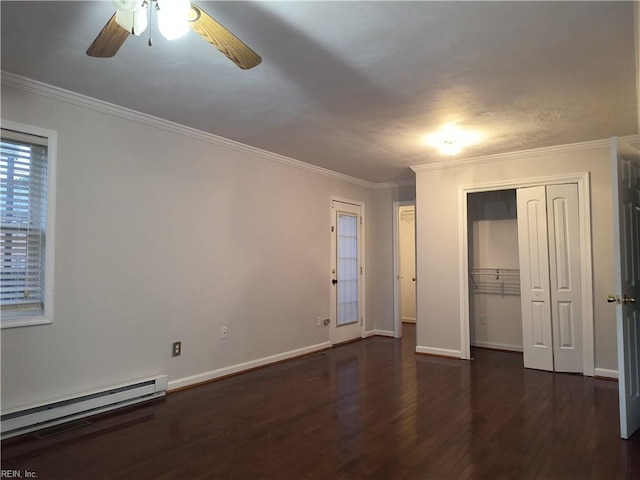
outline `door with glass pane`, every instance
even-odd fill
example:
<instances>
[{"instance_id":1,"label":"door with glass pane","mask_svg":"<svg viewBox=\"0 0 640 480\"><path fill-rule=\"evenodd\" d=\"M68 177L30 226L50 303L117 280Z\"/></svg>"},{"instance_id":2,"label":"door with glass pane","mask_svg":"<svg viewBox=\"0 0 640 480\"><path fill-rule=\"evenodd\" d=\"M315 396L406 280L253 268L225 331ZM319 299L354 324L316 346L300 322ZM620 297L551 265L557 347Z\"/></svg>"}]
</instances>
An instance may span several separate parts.
<instances>
[{"instance_id":1,"label":"door with glass pane","mask_svg":"<svg viewBox=\"0 0 640 480\"><path fill-rule=\"evenodd\" d=\"M331 255L332 259L331 272L331 343L335 344L362 337L363 320L362 289L363 270L361 263L362 237L362 206L339 201L332 201L332 220Z\"/></svg>"}]
</instances>

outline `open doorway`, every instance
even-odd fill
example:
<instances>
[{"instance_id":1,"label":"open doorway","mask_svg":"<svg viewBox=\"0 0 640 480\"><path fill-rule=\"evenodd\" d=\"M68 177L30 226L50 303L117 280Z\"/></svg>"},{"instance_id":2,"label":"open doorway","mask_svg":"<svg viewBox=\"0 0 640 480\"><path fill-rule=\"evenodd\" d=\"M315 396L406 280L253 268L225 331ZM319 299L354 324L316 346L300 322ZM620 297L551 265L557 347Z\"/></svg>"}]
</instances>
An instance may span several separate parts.
<instances>
[{"instance_id":1,"label":"open doorway","mask_svg":"<svg viewBox=\"0 0 640 480\"><path fill-rule=\"evenodd\" d=\"M416 246L415 239L415 202L394 202L393 228L394 244L394 337L399 339L402 335L402 323L416 324L416 284L415 261Z\"/></svg>"}]
</instances>

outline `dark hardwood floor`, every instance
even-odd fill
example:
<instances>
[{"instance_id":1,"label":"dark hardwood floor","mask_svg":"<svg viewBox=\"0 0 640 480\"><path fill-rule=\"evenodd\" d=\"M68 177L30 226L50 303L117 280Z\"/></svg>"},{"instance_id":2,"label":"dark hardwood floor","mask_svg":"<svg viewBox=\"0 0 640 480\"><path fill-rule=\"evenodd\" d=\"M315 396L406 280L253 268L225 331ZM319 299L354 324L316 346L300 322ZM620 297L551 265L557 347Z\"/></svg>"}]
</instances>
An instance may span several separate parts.
<instances>
[{"instance_id":1,"label":"dark hardwood floor","mask_svg":"<svg viewBox=\"0 0 640 480\"><path fill-rule=\"evenodd\" d=\"M574 375L558 374L523 369L521 354L475 349L473 362L414 355L415 327L406 325L403 340L376 337L169 395L163 400L91 419L89 425L49 436L27 435L2 442L2 469L34 472L39 480L54 479L357 479L361 478L452 479L475 478L498 479L640 479L640 435L626 441L619 439L617 383Z\"/></svg>"}]
</instances>

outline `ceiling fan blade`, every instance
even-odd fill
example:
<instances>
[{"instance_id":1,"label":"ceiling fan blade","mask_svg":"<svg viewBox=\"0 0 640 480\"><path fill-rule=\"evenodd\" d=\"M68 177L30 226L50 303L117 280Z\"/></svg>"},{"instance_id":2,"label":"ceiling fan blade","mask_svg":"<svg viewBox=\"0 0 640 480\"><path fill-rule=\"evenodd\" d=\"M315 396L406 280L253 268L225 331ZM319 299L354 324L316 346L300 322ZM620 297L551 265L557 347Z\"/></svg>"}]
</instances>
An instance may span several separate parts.
<instances>
[{"instance_id":1,"label":"ceiling fan blade","mask_svg":"<svg viewBox=\"0 0 640 480\"><path fill-rule=\"evenodd\" d=\"M88 56L105 58L114 56L130 34L126 29L119 25L116 21L116 14L114 14L100 32L86 52Z\"/></svg>"},{"instance_id":2,"label":"ceiling fan blade","mask_svg":"<svg viewBox=\"0 0 640 480\"><path fill-rule=\"evenodd\" d=\"M240 69L249 69L254 67L261 63L261 57L218 22L196 5L192 3L189 22L190 27L197 33L204 38L237 65Z\"/></svg>"}]
</instances>

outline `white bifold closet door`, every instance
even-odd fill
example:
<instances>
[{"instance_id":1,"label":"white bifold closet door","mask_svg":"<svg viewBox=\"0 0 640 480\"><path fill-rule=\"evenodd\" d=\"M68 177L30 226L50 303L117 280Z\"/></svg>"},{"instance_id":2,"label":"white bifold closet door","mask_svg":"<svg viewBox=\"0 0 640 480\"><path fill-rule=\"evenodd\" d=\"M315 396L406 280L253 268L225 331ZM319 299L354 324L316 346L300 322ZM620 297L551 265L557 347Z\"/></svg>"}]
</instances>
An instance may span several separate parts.
<instances>
[{"instance_id":1,"label":"white bifold closet door","mask_svg":"<svg viewBox=\"0 0 640 480\"><path fill-rule=\"evenodd\" d=\"M521 283L524 367L552 371L581 373L583 369L582 336L581 263L579 229L578 194L577 184L561 184L517 189L518 235Z\"/></svg>"}]
</instances>

